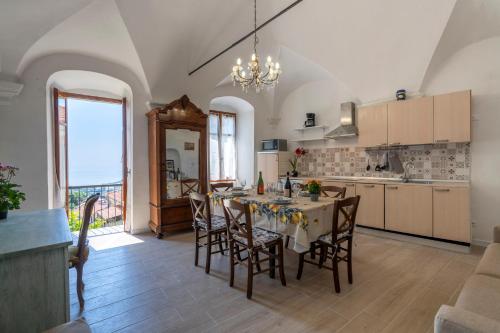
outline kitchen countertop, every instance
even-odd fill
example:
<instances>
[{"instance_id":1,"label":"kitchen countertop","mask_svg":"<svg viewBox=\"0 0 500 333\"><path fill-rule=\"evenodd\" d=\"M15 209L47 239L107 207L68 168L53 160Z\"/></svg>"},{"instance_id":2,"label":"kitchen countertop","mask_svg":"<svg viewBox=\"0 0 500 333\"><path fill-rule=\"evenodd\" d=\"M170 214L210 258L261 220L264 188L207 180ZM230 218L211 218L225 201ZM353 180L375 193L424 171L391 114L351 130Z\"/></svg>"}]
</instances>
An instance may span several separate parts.
<instances>
[{"instance_id":1,"label":"kitchen countertop","mask_svg":"<svg viewBox=\"0 0 500 333\"><path fill-rule=\"evenodd\" d=\"M9 212L8 218L4 220L0 220L0 259L42 251L49 249L61 247L66 247L72 244L73 240L69 229L68 222L65 212L63 208L59 209L44 210L29 212Z\"/></svg>"},{"instance_id":2,"label":"kitchen countertop","mask_svg":"<svg viewBox=\"0 0 500 333\"><path fill-rule=\"evenodd\" d=\"M321 177L290 177L291 180L302 180L317 179L321 181L329 181L350 182L357 183L376 184L389 185L393 184L409 186L422 186L422 185L438 187L442 186L451 187L470 187L470 181L450 180L443 180L421 179L410 179L410 182L405 183L401 179L397 178L359 177L337 176L323 176Z\"/></svg>"}]
</instances>

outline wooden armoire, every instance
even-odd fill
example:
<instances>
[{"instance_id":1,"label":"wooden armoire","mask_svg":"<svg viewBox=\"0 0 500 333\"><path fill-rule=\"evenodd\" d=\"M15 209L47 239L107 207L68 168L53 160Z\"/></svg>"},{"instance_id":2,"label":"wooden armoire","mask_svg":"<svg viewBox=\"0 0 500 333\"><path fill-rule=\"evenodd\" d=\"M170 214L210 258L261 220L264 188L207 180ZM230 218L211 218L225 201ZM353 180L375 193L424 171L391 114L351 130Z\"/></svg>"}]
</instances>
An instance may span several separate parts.
<instances>
[{"instance_id":1,"label":"wooden armoire","mask_svg":"<svg viewBox=\"0 0 500 333\"><path fill-rule=\"evenodd\" d=\"M207 193L207 116L185 95L163 107L153 109L147 113L148 121L150 207L150 217L149 226L159 239L166 233L192 228L192 214L189 199L189 192L194 191Z\"/></svg>"}]
</instances>

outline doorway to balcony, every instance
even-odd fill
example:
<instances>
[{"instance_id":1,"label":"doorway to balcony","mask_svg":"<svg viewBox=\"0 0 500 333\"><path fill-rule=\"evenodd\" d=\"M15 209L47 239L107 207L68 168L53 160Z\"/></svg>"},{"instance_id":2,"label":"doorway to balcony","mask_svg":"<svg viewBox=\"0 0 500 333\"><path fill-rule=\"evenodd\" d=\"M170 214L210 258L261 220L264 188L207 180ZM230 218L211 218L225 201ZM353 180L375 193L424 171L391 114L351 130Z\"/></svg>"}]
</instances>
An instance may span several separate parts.
<instances>
[{"instance_id":1,"label":"doorway to balcony","mask_svg":"<svg viewBox=\"0 0 500 333\"><path fill-rule=\"evenodd\" d=\"M126 133L126 114L125 110L126 100L64 92L54 89L54 99L57 103L54 109L57 122L57 130L55 134L56 148L56 171L65 205L71 231L79 231L82 222L85 200L90 196L96 193L100 193L100 199L95 203L88 236L105 234L123 231L126 217L127 183Z\"/></svg>"}]
</instances>

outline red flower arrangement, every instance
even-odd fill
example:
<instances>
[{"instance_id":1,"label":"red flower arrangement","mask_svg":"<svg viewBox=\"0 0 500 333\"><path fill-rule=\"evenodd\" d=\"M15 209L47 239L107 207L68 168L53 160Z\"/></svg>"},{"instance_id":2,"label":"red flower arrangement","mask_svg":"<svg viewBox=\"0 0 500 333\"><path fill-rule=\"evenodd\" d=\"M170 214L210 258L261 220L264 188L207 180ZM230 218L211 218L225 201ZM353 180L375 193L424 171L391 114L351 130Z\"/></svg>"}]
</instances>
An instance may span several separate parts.
<instances>
[{"instance_id":1,"label":"red flower arrangement","mask_svg":"<svg viewBox=\"0 0 500 333\"><path fill-rule=\"evenodd\" d=\"M297 170L298 160L307 153L305 149L303 147L299 147L295 149L293 159L290 159L289 161L292 168L292 176L296 177L298 174Z\"/></svg>"}]
</instances>

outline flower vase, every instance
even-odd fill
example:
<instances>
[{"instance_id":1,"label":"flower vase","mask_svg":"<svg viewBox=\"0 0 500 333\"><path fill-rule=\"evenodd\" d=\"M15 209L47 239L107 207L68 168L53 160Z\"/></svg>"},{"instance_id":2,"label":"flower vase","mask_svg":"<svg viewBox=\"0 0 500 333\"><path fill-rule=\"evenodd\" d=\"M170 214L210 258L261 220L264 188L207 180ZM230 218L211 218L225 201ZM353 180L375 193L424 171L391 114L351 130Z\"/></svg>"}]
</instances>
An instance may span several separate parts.
<instances>
[{"instance_id":1,"label":"flower vase","mask_svg":"<svg viewBox=\"0 0 500 333\"><path fill-rule=\"evenodd\" d=\"M319 200L319 193L310 193L310 195L311 201L316 202Z\"/></svg>"},{"instance_id":2,"label":"flower vase","mask_svg":"<svg viewBox=\"0 0 500 333\"><path fill-rule=\"evenodd\" d=\"M296 170L292 170L291 175L293 177L298 177L298 171Z\"/></svg>"},{"instance_id":3,"label":"flower vase","mask_svg":"<svg viewBox=\"0 0 500 333\"><path fill-rule=\"evenodd\" d=\"M6 219L8 214L8 211L0 211L0 220Z\"/></svg>"}]
</instances>

